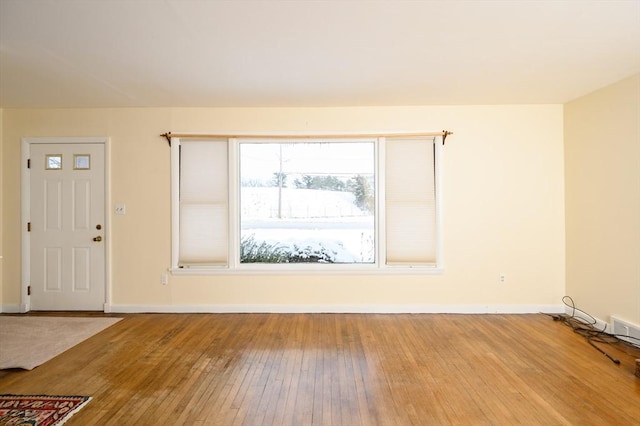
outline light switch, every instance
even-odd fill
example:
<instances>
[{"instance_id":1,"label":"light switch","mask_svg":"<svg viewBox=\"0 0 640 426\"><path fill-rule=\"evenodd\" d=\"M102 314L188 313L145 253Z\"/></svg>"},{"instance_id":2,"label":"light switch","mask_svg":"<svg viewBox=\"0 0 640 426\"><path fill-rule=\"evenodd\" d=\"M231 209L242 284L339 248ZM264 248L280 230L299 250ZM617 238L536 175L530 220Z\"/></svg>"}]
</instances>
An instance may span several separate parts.
<instances>
[{"instance_id":1,"label":"light switch","mask_svg":"<svg viewBox=\"0 0 640 426\"><path fill-rule=\"evenodd\" d=\"M123 204L116 204L115 209L115 214L118 215L125 215L126 213L126 206Z\"/></svg>"}]
</instances>

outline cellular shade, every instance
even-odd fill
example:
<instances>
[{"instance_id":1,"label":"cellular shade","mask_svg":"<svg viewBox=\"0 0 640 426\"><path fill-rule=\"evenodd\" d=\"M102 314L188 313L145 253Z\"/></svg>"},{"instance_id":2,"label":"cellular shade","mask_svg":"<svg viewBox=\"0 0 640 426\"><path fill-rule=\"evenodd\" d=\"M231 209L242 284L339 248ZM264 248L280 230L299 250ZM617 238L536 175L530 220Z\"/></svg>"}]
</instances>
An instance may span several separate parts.
<instances>
[{"instance_id":1,"label":"cellular shade","mask_svg":"<svg viewBox=\"0 0 640 426\"><path fill-rule=\"evenodd\" d=\"M215 140L211 141L187 141L180 144L180 222L180 235L178 265L183 266L202 264L212 265L228 263L228 145L227 140Z\"/></svg>"},{"instance_id":2,"label":"cellular shade","mask_svg":"<svg viewBox=\"0 0 640 426\"><path fill-rule=\"evenodd\" d=\"M387 138L385 145L385 220L386 264L418 264L429 265L436 264L436 211L434 155L434 137L424 138Z\"/></svg>"}]
</instances>

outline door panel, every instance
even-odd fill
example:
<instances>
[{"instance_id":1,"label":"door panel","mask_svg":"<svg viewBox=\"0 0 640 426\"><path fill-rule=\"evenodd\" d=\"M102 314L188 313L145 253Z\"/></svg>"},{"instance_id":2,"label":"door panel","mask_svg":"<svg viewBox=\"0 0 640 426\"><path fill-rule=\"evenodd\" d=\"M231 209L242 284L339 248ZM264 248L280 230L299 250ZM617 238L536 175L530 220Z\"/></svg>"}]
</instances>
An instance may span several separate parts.
<instances>
[{"instance_id":1,"label":"door panel","mask_svg":"<svg viewBox=\"0 0 640 426\"><path fill-rule=\"evenodd\" d=\"M91 181L85 179L81 180L77 180L73 182L73 192L74 196L72 202L74 210L73 219L73 231L82 230L84 231L89 230L91 206L90 207L91 193Z\"/></svg>"},{"instance_id":2,"label":"door panel","mask_svg":"<svg viewBox=\"0 0 640 426\"><path fill-rule=\"evenodd\" d=\"M61 213L62 207L62 181L55 179L49 179L42 182L45 186L44 198L45 210L44 216L45 222L44 229L48 231L62 231L62 226Z\"/></svg>"},{"instance_id":3,"label":"door panel","mask_svg":"<svg viewBox=\"0 0 640 426\"><path fill-rule=\"evenodd\" d=\"M35 310L103 310L105 300L104 191L104 144L39 144L35 143L30 145L31 163L30 173L31 247L31 308Z\"/></svg>"},{"instance_id":4,"label":"door panel","mask_svg":"<svg viewBox=\"0 0 640 426\"><path fill-rule=\"evenodd\" d=\"M90 291L91 287L90 261L91 255L90 249L86 248L73 248L73 258L72 256L73 263L72 268L73 274L73 289L76 291Z\"/></svg>"},{"instance_id":5,"label":"door panel","mask_svg":"<svg viewBox=\"0 0 640 426\"><path fill-rule=\"evenodd\" d=\"M57 292L62 291L62 247L44 247L44 257L45 255L44 264L44 277L45 279L44 288L46 292Z\"/></svg>"}]
</instances>

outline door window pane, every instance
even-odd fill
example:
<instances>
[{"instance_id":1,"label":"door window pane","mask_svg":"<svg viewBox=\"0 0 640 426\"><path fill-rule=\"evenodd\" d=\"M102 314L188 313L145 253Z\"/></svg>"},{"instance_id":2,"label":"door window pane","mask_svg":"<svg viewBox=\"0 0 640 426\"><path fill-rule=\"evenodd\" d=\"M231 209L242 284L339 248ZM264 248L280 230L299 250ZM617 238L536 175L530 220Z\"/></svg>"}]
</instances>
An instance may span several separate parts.
<instances>
[{"instance_id":1,"label":"door window pane","mask_svg":"<svg viewBox=\"0 0 640 426\"><path fill-rule=\"evenodd\" d=\"M48 170L55 170L62 169L62 154L47 154L45 157L45 169Z\"/></svg>"},{"instance_id":2,"label":"door window pane","mask_svg":"<svg viewBox=\"0 0 640 426\"><path fill-rule=\"evenodd\" d=\"M74 169L79 170L89 170L90 168L90 155L88 154L74 154Z\"/></svg>"}]
</instances>

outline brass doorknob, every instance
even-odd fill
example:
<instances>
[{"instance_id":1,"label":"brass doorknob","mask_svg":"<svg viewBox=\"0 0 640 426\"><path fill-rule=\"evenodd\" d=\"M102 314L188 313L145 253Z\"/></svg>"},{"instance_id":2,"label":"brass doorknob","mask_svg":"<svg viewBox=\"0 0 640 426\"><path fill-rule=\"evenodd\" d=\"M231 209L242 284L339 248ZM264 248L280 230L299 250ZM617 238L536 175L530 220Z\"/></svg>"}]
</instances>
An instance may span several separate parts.
<instances>
[{"instance_id":1,"label":"brass doorknob","mask_svg":"<svg viewBox=\"0 0 640 426\"><path fill-rule=\"evenodd\" d=\"M102 241L102 237L100 236L96 236L98 237L94 237L93 240L93 241L98 242Z\"/></svg>"}]
</instances>

